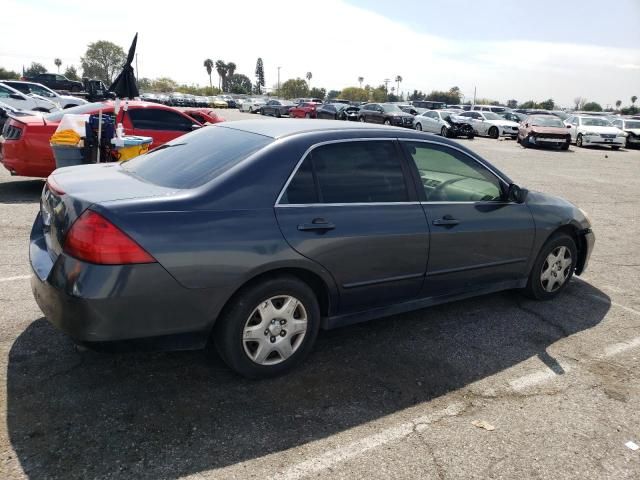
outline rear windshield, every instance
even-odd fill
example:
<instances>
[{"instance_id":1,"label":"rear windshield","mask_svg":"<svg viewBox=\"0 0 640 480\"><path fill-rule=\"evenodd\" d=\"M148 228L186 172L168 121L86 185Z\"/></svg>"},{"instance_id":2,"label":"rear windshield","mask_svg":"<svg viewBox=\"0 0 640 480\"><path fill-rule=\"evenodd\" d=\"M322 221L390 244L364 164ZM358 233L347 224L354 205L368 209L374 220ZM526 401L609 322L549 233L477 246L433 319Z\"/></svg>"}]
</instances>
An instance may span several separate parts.
<instances>
[{"instance_id":1,"label":"rear windshield","mask_svg":"<svg viewBox=\"0 0 640 480\"><path fill-rule=\"evenodd\" d=\"M252 133L222 127L208 126L180 137L147 153L122 164L124 169L144 181L164 187L183 189L195 188L208 182L246 158L253 153L272 142L272 138Z\"/></svg>"}]
</instances>

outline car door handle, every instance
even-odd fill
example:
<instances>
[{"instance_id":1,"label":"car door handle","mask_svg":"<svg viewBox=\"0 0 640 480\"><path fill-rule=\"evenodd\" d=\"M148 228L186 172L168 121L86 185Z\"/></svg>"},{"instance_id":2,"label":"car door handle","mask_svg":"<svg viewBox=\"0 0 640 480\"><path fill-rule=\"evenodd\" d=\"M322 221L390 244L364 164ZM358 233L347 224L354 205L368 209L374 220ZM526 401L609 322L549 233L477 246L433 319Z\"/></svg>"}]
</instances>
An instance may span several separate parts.
<instances>
[{"instance_id":1,"label":"car door handle","mask_svg":"<svg viewBox=\"0 0 640 480\"><path fill-rule=\"evenodd\" d=\"M335 229L335 225L322 218L316 218L311 223L299 224L296 228L300 231L326 231Z\"/></svg>"},{"instance_id":2,"label":"car door handle","mask_svg":"<svg viewBox=\"0 0 640 480\"><path fill-rule=\"evenodd\" d=\"M456 219L449 215L446 215L440 219L436 219L432 221L433 225L438 226L451 226L458 225L460 222Z\"/></svg>"}]
</instances>

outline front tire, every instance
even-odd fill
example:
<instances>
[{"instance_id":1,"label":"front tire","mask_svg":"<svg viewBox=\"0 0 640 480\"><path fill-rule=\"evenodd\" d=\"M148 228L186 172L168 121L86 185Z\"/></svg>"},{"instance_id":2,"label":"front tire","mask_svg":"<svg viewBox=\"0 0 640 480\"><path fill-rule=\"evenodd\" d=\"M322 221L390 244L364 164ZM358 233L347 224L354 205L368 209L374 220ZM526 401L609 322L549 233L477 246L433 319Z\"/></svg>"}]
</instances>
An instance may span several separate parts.
<instances>
[{"instance_id":1,"label":"front tire","mask_svg":"<svg viewBox=\"0 0 640 480\"><path fill-rule=\"evenodd\" d=\"M444 125L441 130L441 136L445 137L446 139L449 135L448 134L448 130Z\"/></svg>"},{"instance_id":2,"label":"front tire","mask_svg":"<svg viewBox=\"0 0 640 480\"><path fill-rule=\"evenodd\" d=\"M416 123L415 128L418 131L422 131L423 129L422 130L422 125L420 123Z\"/></svg>"},{"instance_id":3,"label":"front tire","mask_svg":"<svg viewBox=\"0 0 640 480\"><path fill-rule=\"evenodd\" d=\"M360 116L359 119L360 122L365 123L365 120L364 116Z\"/></svg>"},{"instance_id":4,"label":"front tire","mask_svg":"<svg viewBox=\"0 0 640 480\"><path fill-rule=\"evenodd\" d=\"M213 340L220 355L227 365L237 373L248 378L265 378L280 375L299 365L310 352L316 339L320 325L320 312L317 299L311 288L305 283L292 276L279 276L270 278L241 290L231 302L217 322L213 334Z\"/></svg>"},{"instance_id":5,"label":"front tire","mask_svg":"<svg viewBox=\"0 0 640 480\"><path fill-rule=\"evenodd\" d=\"M384 120L384 125L390 126L391 125L391 121L389 119L385 119L387 120Z\"/></svg>"},{"instance_id":6,"label":"front tire","mask_svg":"<svg viewBox=\"0 0 640 480\"><path fill-rule=\"evenodd\" d=\"M524 292L526 296L538 300L549 300L555 297L568 286L574 271L577 259L577 250L575 242L571 236L563 233L552 235L542 248L531 270Z\"/></svg>"},{"instance_id":7,"label":"front tire","mask_svg":"<svg viewBox=\"0 0 640 480\"><path fill-rule=\"evenodd\" d=\"M576 140L576 146L579 147L583 147L583 139L582 134L578 134Z\"/></svg>"},{"instance_id":8,"label":"front tire","mask_svg":"<svg viewBox=\"0 0 640 480\"><path fill-rule=\"evenodd\" d=\"M500 138L499 137L499 131L497 127L494 126L489 129L488 134L491 138L496 139Z\"/></svg>"}]
</instances>

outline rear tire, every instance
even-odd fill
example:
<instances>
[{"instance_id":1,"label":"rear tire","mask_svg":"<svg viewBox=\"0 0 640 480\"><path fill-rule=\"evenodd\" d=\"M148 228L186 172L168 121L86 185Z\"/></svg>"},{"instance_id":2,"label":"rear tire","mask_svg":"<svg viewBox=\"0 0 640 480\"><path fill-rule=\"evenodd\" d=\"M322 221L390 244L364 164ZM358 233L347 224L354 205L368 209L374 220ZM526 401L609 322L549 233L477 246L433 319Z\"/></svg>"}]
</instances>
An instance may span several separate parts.
<instances>
[{"instance_id":1,"label":"rear tire","mask_svg":"<svg viewBox=\"0 0 640 480\"><path fill-rule=\"evenodd\" d=\"M578 134L576 140L576 146L579 147L583 147L583 139L582 134Z\"/></svg>"},{"instance_id":2,"label":"rear tire","mask_svg":"<svg viewBox=\"0 0 640 480\"><path fill-rule=\"evenodd\" d=\"M423 130L421 125L420 123L416 123L415 128L417 131L421 131Z\"/></svg>"},{"instance_id":3,"label":"rear tire","mask_svg":"<svg viewBox=\"0 0 640 480\"><path fill-rule=\"evenodd\" d=\"M526 287L523 292L526 296L538 300L549 300L555 297L567 287L573 275L577 259L577 250L575 242L571 236L563 233L553 235L542 247L531 270Z\"/></svg>"},{"instance_id":4,"label":"rear tire","mask_svg":"<svg viewBox=\"0 0 640 480\"><path fill-rule=\"evenodd\" d=\"M445 137L446 139L449 135L448 134L448 130L444 125L441 130L441 136Z\"/></svg>"},{"instance_id":5,"label":"rear tire","mask_svg":"<svg viewBox=\"0 0 640 480\"><path fill-rule=\"evenodd\" d=\"M226 364L237 373L248 378L265 378L280 375L299 365L310 352L315 342L320 326L320 312L317 299L311 288L305 283L292 276L277 276L247 287L240 291L226 308L216 323L213 333L213 339L217 350ZM292 311L288 312L284 302L291 298L298 302ZM282 298L283 304L276 303Z\"/></svg>"},{"instance_id":6,"label":"rear tire","mask_svg":"<svg viewBox=\"0 0 640 480\"><path fill-rule=\"evenodd\" d=\"M389 119L385 119L387 120L384 120L384 125L390 126L391 125L391 121Z\"/></svg>"},{"instance_id":7,"label":"rear tire","mask_svg":"<svg viewBox=\"0 0 640 480\"><path fill-rule=\"evenodd\" d=\"M365 120L364 116L360 116L359 119L360 122L365 123Z\"/></svg>"},{"instance_id":8,"label":"rear tire","mask_svg":"<svg viewBox=\"0 0 640 480\"><path fill-rule=\"evenodd\" d=\"M565 151L569 150L570 144L569 140L568 142L564 143L561 147L561 150Z\"/></svg>"},{"instance_id":9,"label":"rear tire","mask_svg":"<svg viewBox=\"0 0 640 480\"><path fill-rule=\"evenodd\" d=\"M497 127L494 126L489 129L488 134L491 138L496 139L500 138L499 137L499 131Z\"/></svg>"}]
</instances>

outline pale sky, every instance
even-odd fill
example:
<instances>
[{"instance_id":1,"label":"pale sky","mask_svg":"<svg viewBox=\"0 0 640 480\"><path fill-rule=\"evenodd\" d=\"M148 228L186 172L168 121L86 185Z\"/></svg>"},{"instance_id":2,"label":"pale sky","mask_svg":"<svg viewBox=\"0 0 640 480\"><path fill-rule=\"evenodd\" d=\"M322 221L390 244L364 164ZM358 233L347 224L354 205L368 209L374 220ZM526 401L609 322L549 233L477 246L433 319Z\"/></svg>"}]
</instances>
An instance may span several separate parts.
<instances>
[{"instance_id":1,"label":"pale sky","mask_svg":"<svg viewBox=\"0 0 640 480\"><path fill-rule=\"evenodd\" d=\"M256 58L263 57L267 87L277 83L277 66L281 66L281 81L313 72L312 85L336 90L357 85L359 75L374 87L399 74L404 78L400 91L446 90L457 84L468 101L477 87L477 95L505 102L512 98L522 101L552 98L562 106L570 106L577 95L607 106L619 99L627 106L632 95L640 95L640 0L620 0L606 3L599 0L537 0L532 3L497 0L459 0L455 2L404 0L377 2L361 0L245 0L230 2L192 0L188 2L165 4L160 2L112 0L105 2L58 0L2 0L0 66L19 71L36 60L55 72L54 57L61 57L64 69L71 63L77 67L89 41L109 40L127 48L138 30L139 77L168 76L181 83L205 85L209 82L203 64L204 58L236 62L238 70L253 81Z\"/></svg>"}]
</instances>

